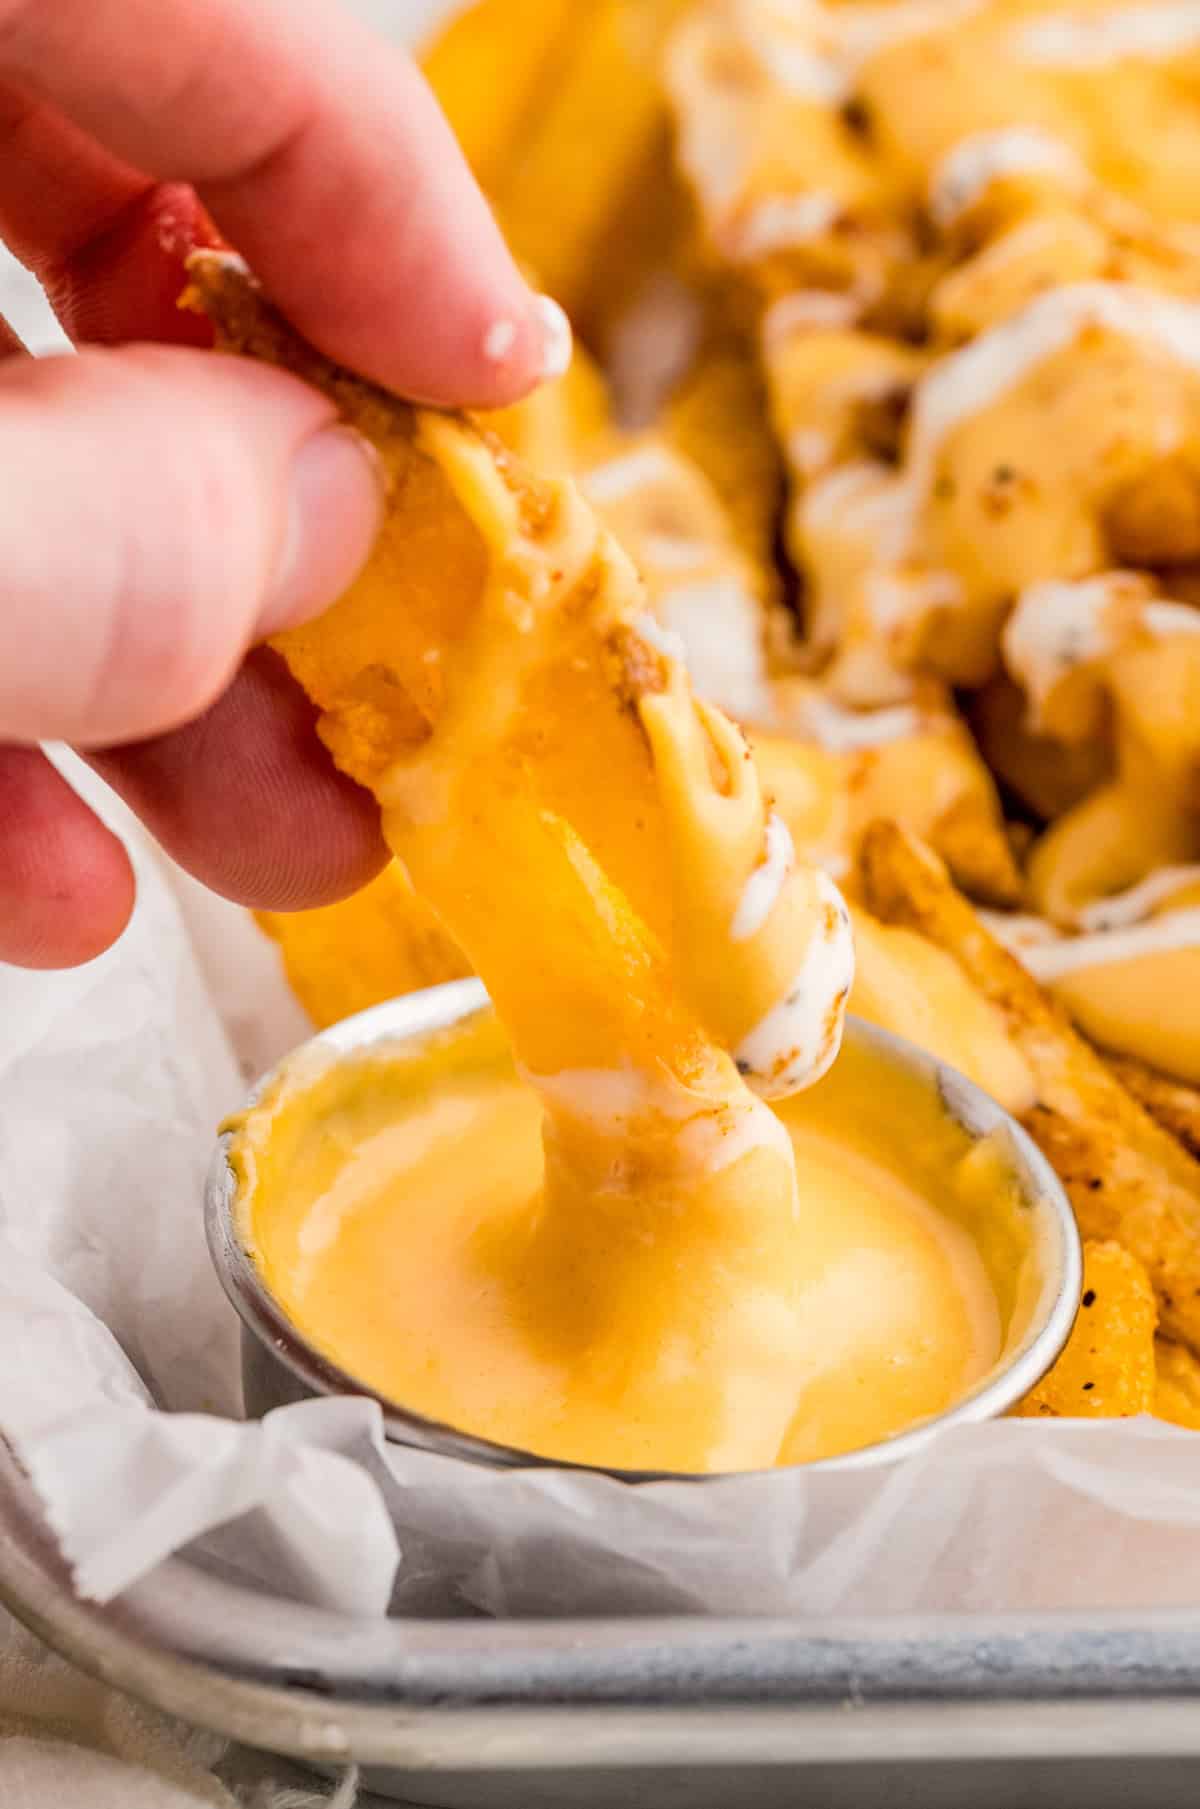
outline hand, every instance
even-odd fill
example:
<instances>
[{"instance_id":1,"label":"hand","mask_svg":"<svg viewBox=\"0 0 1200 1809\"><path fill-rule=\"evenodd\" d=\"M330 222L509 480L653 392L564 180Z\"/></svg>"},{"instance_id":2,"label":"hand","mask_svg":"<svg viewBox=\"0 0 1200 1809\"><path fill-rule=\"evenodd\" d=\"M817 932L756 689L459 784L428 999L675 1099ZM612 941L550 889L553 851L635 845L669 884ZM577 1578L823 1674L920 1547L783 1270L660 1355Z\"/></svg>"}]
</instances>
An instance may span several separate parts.
<instances>
[{"instance_id":1,"label":"hand","mask_svg":"<svg viewBox=\"0 0 1200 1809\"><path fill-rule=\"evenodd\" d=\"M175 308L187 252L222 235L245 255L286 314L323 351L405 395L442 404L504 405L525 393L562 358L565 323L523 284L433 99L410 61L316 0L0 0L0 235L37 274L81 355L32 361L0 324L0 961L51 967L89 959L117 938L133 904L133 877L123 848L72 792L35 744L56 739L78 746L174 856L214 889L242 902L283 910L330 901L363 883L386 859L374 803L335 771L314 735L313 713L272 653L251 649L266 633L320 612L357 573L373 538L381 499L370 458L322 398L284 373L198 352L208 328Z\"/></svg>"}]
</instances>

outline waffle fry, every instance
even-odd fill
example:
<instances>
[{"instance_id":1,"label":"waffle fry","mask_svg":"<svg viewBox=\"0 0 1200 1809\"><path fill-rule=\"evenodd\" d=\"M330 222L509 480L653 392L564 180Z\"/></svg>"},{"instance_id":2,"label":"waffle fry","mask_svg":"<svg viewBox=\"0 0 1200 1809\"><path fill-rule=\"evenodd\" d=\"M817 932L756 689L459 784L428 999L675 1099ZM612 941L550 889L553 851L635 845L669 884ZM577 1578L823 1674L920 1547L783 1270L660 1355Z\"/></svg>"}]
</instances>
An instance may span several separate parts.
<instances>
[{"instance_id":1,"label":"waffle fry","mask_svg":"<svg viewBox=\"0 0 1200 1809\"><path fill-rule=\"evenodd\" d=\"M1156 160L1125 159L1112 129L1127 105L1160 105L1185 168L1197 167L1200 139L1154 32L1142 48L1128 23L1106 51L1103 21L1078 21L1079 65L1053 34L1076 34L1023 0L864 8L710 0L676 34L668 67L685 168L718 262L761 300L764 369L793 490L787 545L806 585L808 641L843 700L860 706L901 700L910 672L932 672L957 684L980 685L996 672L998 635L1012 595L1031 582L1085 575L1122 560L1154 565L1189 559L1198 521L1197 463L1200 242L1190 222L1191 196ZM1181 56L1199 54L1181 24ZM863 407L874 383L884 407Z\"/></svg>"},{"instance_id":2,"label":"waffle fry","mask_svg":"<svg viewBox=\"0 0 1200 1809\"><path fill-rule=\"evenodd\" d=\"M333 367L287 329L234 260L196 253L188 302L207 311L223 349L270 359L321 387L377 450L389 486L389 510L372 558L356 585L319 621L277 637L277 646L322 713L317 726L338 763L377 794L389 844L487 985L514 1052L545 1110L545 1179L533 1242L518 1256L529 1290L560 1290L561 1277L607 1247L613 1270L611 1311L580 1357L620 1378L606 1398L612 1461L641 1462L655 1448L677 1466L753 1467L774 1461L795 1407L795 1384L781 1355L800 1332L796 1176L791 1147L757 1093L776 1098L816 1079L835 1056L854 966L847 910L828 878L796 863L781 824L769 817L749 748L733 724L693 696L684 668L644 625L645 597L633 568L573 485L526 474L495 435L467 419L412 409ZM660 1365L682 1350L692 1412L685 1427L672 1412ZM624 1102L615 1112L592 1103L596 1072ZM623 1303L639 1326L636 1361L622 1343ZM537 896L537 938L529 937L529 890Z\"/></svg>"},{"instance_id":3,"label":"waffle fry","mask_svg":"<svg viewBox=\"0 0 1200 1809\"><path fill-rule=\"evenodd\" d=\"M1153 1283L1164 1333L1196 1349L1200 1344L1200 1302L1195 1279L1200 1272L1200 1166L1142 1109L1012 954L997 942L952 884L937 859L893 824L877 823L863 837L860 874L866 906L884 921L914 929L951 955L983 997L1002 1012L1009 1034L1032 1072L1036 1099L1022 1120L1062 1178L1086 1239L1117 1242L1143 1264Z\"/></svg>"},{"instance_id":4,"label":"waffle fry","mask_svg":"<svg viewBox=\"0 0 1200 1809\"><path fill-rule=\"evenodd\" d=\"M1084 1246L1084 1278L1080 1312L1070 1339L1054 1366L1016 1410L1019 1417L1118 1418L1157 1410L1161 1384L1156 1385L1155 1300L1144 1266L1116 1242L1088 1242Z\"/></svg>"},{"instance_id":5,"label":"waffle fry","mask_svg":"<svg viewBox=\"0 0 1200 1809\"><path fill-rule=\"evenodd\" d=\"M878 816L894 819L928 841L947 862L957 881L977 900L1003 907L1017 903L1022 885L1005 832L996 788L945 692L937 684L922 684L909 704L876 711L853 712L843 709L813 680L779 680L772 690L772 728L753 734L755 750L767 784L798 845L839 865L849 862L862 829Z\"/></svg>"},{"instance_id":6,"label":"waffle fry","mask_svg":"<svg viewBox=\"0 0 1200 1809\"><path fill-rule=\"evenodd\" d=\"M1153 1068L1134 1057L1114 1054L1105 1051L1107 1064L1124 1087L1162 1127L1171 1133L1193 1157L1200 1158L1200 1088L1183 1083Z\"/></svg>"},{"instance_id":7,"label":"waffle fry","mask_svg":"<svg viewBox=\"0 0 1200 1809\"><path fill-rule=\"evenodd\" d=\"M495 439L463 420L424 415L337 371L290 334L231 261L202 253L194 262L194 295L216 320L225 345L286 364L325 388L376 444L392 479L392 514L367 577L320 623L279 637L280 651L323 711L321 733L346 771L370 786L389 776L384 811L403 835L408 863L430 860L427 895L441 905L441 823L425 836L419 810L405 823L407 776L394 770L405 759L434 796L486 759L513 772L494 804L508 822L530 791L536 823L522 837L555 841L548 812L582 838L652 933L677 944L708 901L674 885L672 840L701 857L703 838L689 787L703 782L694 758L709 737L718 758L750 766L743 743L710 711L693 707L681 669L637 628L646 601L631 568L572 488L537 481L520 472ZM739 950L725 998L706 1001L733 1026L733 1040L756 1022L754 965L795 959L778 944L783 925L773 912L765 940L749 936ZM760 859L763 809L751 767L721 834L748 835L747 858L714 878L724 896L715 914L732 921L739 886ZM470 632L489 590L493 567L518 593L496 627ZM627 911L631 945L641 942L661 999L672 995L665 965ZM430 747L445 716L454 724L451 773L430 771ZM816 883L801 875L794 906L809 910ZM535 635L535 603L544 588L555 604L540 604L548 626ZM485 907L477 931L486 945L495 913ZM385 604L393 589L407 599L402 615ZM766 983L777 999L787 982L774 970Z\"/></svg>"},{"instance_id":8,"label":"waffle fry","mask_svg":"<svg viewBox=\"0 0 1200 1809\"><path fill-rule=\"evenodd\" d=\"M762 377L750 348L727 332L705 347L665 408L663 426L672 443L701 470L722 502L738 547L754 573L756 592L767 606L782 610L782 586L775 560L775 532L783 496L783 467L766 418ZM791 619L777 626L785 640Z\"/></svg>"},{"instance_id":9,"label":"waffle fry","mask_svg":"<svg viewBox=\"0 0 1200 1809\"><path fill-rule=\"evenodd\" d=\"M541 86L536 107L525 118L525 129L488 186L512 246L575 318L586 320L597 288L596 272L610 262L612 240L645 246L662 227L662 153L667 137L667 111L655 72L657 46L687 0L595 0L585 9L571 8L571 31L562 38L553 80ZM507 55L494 63L491 77L497 89L508 87Z\"/></svg>"},{"instance_id":10,"label":"waffle fry","mask_svg":"<svg viewBox=\"0 0 1200 1809\"><path fill-rule=\"evenodd\" d=\"M1200 702L1200 613L1191 606L1157 596L1149 579L1114 571L1074 584L1036 585L1022 595L1003 633L1006 664L1024 686L1031 726L1068 746L1088 746L1112 737L1114 775L1056 821L1032 853L1029 875L1031 899L1042 914L1070 926L1107 894L1133 887L1159 866L1180 866L1200 857L1200 799L1195 775L1200 768L1200 729L1194 712Z\"/></svg>"},{"instance_id":11,"label":"waffle fry","mask_svg":"<svg viewBox=\"0 0 1200 1809\"><path fill-rule=\"evenodd\" d=\"M377 878L348 899L334 905L301 912L258 914L259 925L277 942L291 988L318 1030L367 1008L418 989L467 976L472 970L429 906L417 896L402 866L393 860Z\"/></svg>"},{"instance_id":12,"label":"waffle fry","mask_svg":"<svg viewBox=\"0 0 1200 1809\"><path fill-rule=\"evenodd\" d=\"M482 186L492 193L503 191L520 150L530 117L541 106L573 49L573 0L535 0L514 10L509 0L480 0L455 16L425 47L422 58L423 69ZM496 80L501 69L505 80Z\"/></svg>"},{"instance_id":13,"label":"waffle fry","mask_svg":"<svg viewBox=\"0 0 1200 1809\"><path fill-rule=\"evenodd\" d=\"M1159 1337L1155 1345L1156 1377L1153 1411L1157 1417L1191 1430L1200 1430L1200 1361L1183 1345Z\"/></svg>"}]
</instances>

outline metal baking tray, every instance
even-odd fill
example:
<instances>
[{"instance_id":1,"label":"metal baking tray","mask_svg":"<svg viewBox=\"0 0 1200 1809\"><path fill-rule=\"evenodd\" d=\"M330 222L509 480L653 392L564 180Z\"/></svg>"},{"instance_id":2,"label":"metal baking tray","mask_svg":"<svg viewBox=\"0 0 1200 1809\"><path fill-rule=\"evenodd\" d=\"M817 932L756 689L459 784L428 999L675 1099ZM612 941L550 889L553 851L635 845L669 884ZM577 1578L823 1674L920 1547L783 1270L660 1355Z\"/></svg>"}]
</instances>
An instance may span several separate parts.
<instances>
[{"instance_id":1,"label":"metal baking tray","mask_svg":"<svg viewBox=\"0 0 1200 1809\"><path fill-rule=\"evenodd\" d=\"M19 1466L0 1445L0 1597L21 1620L78 1665L149 1704L247 1744L330 1768L360 1763L364 1786L410 1803L461 1809L767 1809L813 1805L815 1809L1023 1809L1196 1804L1200 1799L1200 1608L1146 1613L780 1621L680 1618L496 1623L482 1620L356 1622L249 1591L177 1557L106 1608L78 1600Z\"/></svg>"}]
</instances>

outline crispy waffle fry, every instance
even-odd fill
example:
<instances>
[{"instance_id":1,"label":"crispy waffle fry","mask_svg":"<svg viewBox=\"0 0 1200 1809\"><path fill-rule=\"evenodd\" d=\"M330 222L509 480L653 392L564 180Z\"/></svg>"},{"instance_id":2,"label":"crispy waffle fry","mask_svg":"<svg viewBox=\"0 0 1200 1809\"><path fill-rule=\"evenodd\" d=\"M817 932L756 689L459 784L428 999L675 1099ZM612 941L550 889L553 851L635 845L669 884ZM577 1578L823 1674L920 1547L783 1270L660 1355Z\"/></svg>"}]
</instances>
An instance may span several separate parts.
<instances>
[{"instance_id":1,"label":"crispy waffle fry","mask_svg":"<svg viewBox=\"0 0 1200 1809\"><path fill-rule=\"evenodd\" d=\"M767 680L765 617L755 570L742 554L722 502L703 474L659 435L626 441L612 458L579 472L581 489L637 566L645 588L647 605L664 631L681 644L695 691L742 722L760 719L771 709Z\"/></svg>"},{"instance_id":2,"label":"crispy waffle fry","mask_svg":"<svg viewBox=\"0 0 1200 1809\"><path fill-rule=\"evenodd\" d=\"M1156 1342L1156 1385L1153 1406L1155 1416L1191 1430L1200 1430L1200 1361L1183 1345L1160 1337Z\"/></svg>"},{"instance_id":3,"label":"crispy waffle fry","mask_svg":"<svg viewBox=\"0 0 1200 1809\"><path fill-rule=\"evenodd\" d=\"M1099 899L1137 884L1158 866L1180 866L1200 857L1200 718L1200 610L1157 595L1150 579L1118 570L1075 583L1038 584L1023 592L1003 634L1006 665L1025 688L1030 726L1069 747L1089 746L1112 736L1114 775L1055 822L1032 852L1029 875L1031 899L1039 910L1063 925L1076 925Z\"/></svg>"},{"instance_id":4,"label":"crispy waffle fry","mask_svg":"<svg viewBox=\"0 0 1200 1809\"><path fill-rule=\"evenodd\" d=\"M197 253L189 301L214 319L221 348L267 358L318 384L377 449L389 489L389 510L372 558L355 586L317 622L278 637L278 647L322 712L318 727L338 762L376 792L389 844L487 985L518 1061L543 1103L545 1174L534 1231L512 1254L528 1289L562 1297L561 1281L603 1249L619 1252L605 1321L583 1345L567 1325L569 1375L608 1365L617 1383L605 1406L609 1461L637 1464L664 1450L675 1467L753 1467L774 1461L795 1407L794 1380L781 1356L800 1333L796 1174L790 1144L757 1093L776 1098L816 1079L834 1057L854 967L847 909L825 875L797 864L781 823L769 817L749 748L733 724L693 696L683 665L643 623L645 595L629 562L571 482L533 479L492 433L467 419L411 408L333 367L287 329L234 260ZM668 1360L687 1376L693 1412L682 1426L661 1381ZM637 1290L638 1345L632 1351L620 1329Z\"/></svg>"},{"instance_id":5,"label":"crispy waffle fry","mask_svg":"<svg viewBox=\"0 0 1200 1809\"><path fill-rule=\"evenodd\" d=\"M1107 1064L1125 1088L1163 1128L1170 1132L1193 1157L1200 1158L1200 1088L1182 1082L1151 1067L1137 1058L1103 1051Z\"/></svg>"},{"instance_id":6,"label":"crispy waffle fry","mask_svg":"<svg viewBox=\"0 0 1200 1809\"><path fill-rule=\"evenodd\" d=\"M1072 1335L1055 1365L1017 1408L1019 1417L1103 1418L1127 1417L1156 1409L1155 1327L1157 1318L1153 1292L1143 1265L1116 1242L1088 1242L1084 1246L1084 1279L1080 1310Z\"/></svg>"},{"instance_id":7,"label":"crispy waffle fry","mask_svg":"<svg viewBox=\"0 0 1200 1809\"><path fill-rule=\"evenodd\" d=\"M662 427L670 439L706 476L724 506L738 547L753 571L757 592L767 605L779 606L781 587L775 560L776 525L783 498L782 464L766 419L762 378L751 350L735 336L727 332L706 346L668 403Z\"/></svg>"},{"instance_id":8,"label":"crispy waffle fry","mask_svg":"<svg viewBox=\"0 0 1200 1809\"><path fill-rule=\"evenodd\" d=\"M469 975L470 967L433 912L415 892L401 865L393 861L378 877L352 897L334 905L301 912L259 914L258 921L279 946L290 986L319 1030L392 997Z\"/></svg>"},{"instance_id":9,"label":"crispy waffle fry","mask_svg":"<svg viewBox=\"0 0 1200 1809\"><path fill-rule=\"evenodd\" d=\"M982 995L1003 1013L1010 1035L1031 1070L1037 1098L1023 1120L1064 1181L1085 1238L1116 1241L1142 1262L1153 1281L1164 1332L1196 1348L1200 1343L1200 1165L1142 1109L1015 958L998 943L953 886L938 860L895 825L877 822L863 837L860 868L865 903L883 921L913 928L953 956Z\"/></svg>"},{"instance_id":10,"label":"crispy waffle fry","mask_svg":"<svg viewBox=\"0 0 1200 1809\"><path fill-rule=\"evenodd\" d=\"M705 902L691 887L683 898L672 880L672 839L699 858L704 836L693 820L691 787L718 782L693 759L710 736L716 759L734 758L733 730L693 708L681 670L637 626L645 600L632 570L573 489L532 479L519 470L495 440L468 422L419 412L336 370L294 337L230 260L203 254L193 262L197 299L216 319L224 344L281 362L327 389L379 449L392 484L392 510L371 569L340 604L317 624L279 637L280 650L322 710L321 732L345 770L371 786L388 774L384 815L403 828L406 859L430 862L429 884L416 883L441 905L442 824L422 830L427 811L406 804L413 786L427 786L433 794L495 770L505 782L486 780L498 815L516 834L514 811L531 809L535 826L520 833L530 849L548 839L547 860L567 858L579 883L579 860L549 827L551 815L580 836L653 934L677 941ZM754 1024L756 984L743 1000L750 967L774 948L784 925L775 912L764 933L740 945L722 1012ZM746 751L739 742L739 806L727 813L732 833L749 835L743 880L760 859L762 808ZM672 990L662 956L644 944L653 986L665 1002ZM444 740L452 772L430 770L430 744ZM487 944L496 914L482 901L477 934ZM767 986L778 998L787 978L773 972ZM646 935L629 916L630 949ZM455 910L472 909L454 884ZM406 598L403 612L387 605L394 594ZM517 593L508 604L501 578ZM802 879L796 905L812 887ZM455 734L436 733L447 718Z\"/></svg>"},{"instance_id":11,"label":"crispy waffle fry","mask_svg":"<svg viewBox=\"0 0 1200 1809\"><path fill-rule=\"evenodd\" d=\"M662 228L663 150L667 135L667 113L657 74L658 45L688 0L593 0L585 9L571 8L571 28L551 82L544 84L519 140L489 187L510 242L573 316L585 320L596 288L596 272L612 262L613 239L642 247ZM501 58L493 68L493 83L502 91L507 85L507 58Z\"/></svg>"},{"instance_id":12,"label":"crispy waffle fry","mask_svg":"<svg viewBox=\"0 0 1200 1809\"><path fill-rule=\"evenodd\" d=\"M1074 807L1112 776L1114 753L1108 735L1100 735L1077 744L1065 744L1048 735L1039 735L1029 727L1024 692L1007 674L999 674L970 698L968 709L971 730L989 769L1017 800L1043 822L1055 819Z\"/></svg>"},{"instance_id":13,"label":"crispy waffle fry","mask_svg":"<svg viewBox=\"0 0 1200 1809\"><path fill-rule=\"evenodd\" d=\"M517 404L480 417L524 463L552 477L572 474L606 454L618 436L612 416L607 384L597 365L576 340L569 369L563 377L543 385Z\"/></svg>"},{"instance_id":14,"label":"crispy waffle fry","mask_svg":"<svg viewBox=\"0 0 1200 1809\"><path fill-rule=\"evenodd\" d=\"M752 737L766 782L799 847L849 861L861 830L878 816L896 820L929 842L947 862L957 882L977 900L1003 907L1017 903L1022 885L1006 835L995 787L948 695L937 684L922 683L910 704L874 711L853 712L840 707L814 680L779 680L773 688L771 727Z\"/></svg>"},{"instance_id":15,"label":"crispy waffle fry","mask_svg":"<svg viewBox=\"0 0 1200 1809\"><path fill-rule=\"evenodd\" d=\"M812 654L831 661L831 682L848 703L898 702L913 670L976 686L996 672L998 634L1013 592L1050 577L1073 578L1125 560L1154 565L1192 561L1199 529L1200 253L1187 186L1122 153L1112 127L1134 95L1162 107L1186 169L1200 166L1200 133L1180 95L1158 25L1143 46L1127 20L1110 40L1102 20L1078 23L1079 60L1039 33L1038 9L1016 0L881 7L785 6L766 0L708 0L675 36L668 66L681 153L717 258L764 305L763 354L774 420L793 487L788 544L805 584ZM1186 18L1178 31L1183 58L1200 56ZM863 387L876 381L884 407L863 405ZM916 221L932 250L915 250Z\"/></svg>"},{"instance_id":16,"label":"crispy waffle fry","mask_svg":"<svg viewBox=\"0 0 1200 1809\"><path fill-rule=\"evenodd\" d=\"M423 69L482 186L493 193L504 189L531 119L551 91L573 48L575 10L571 0L531 0L515 9L509 0L478 0L453 18L425 47L422 58Z\"/></svg>"}]
</instances>

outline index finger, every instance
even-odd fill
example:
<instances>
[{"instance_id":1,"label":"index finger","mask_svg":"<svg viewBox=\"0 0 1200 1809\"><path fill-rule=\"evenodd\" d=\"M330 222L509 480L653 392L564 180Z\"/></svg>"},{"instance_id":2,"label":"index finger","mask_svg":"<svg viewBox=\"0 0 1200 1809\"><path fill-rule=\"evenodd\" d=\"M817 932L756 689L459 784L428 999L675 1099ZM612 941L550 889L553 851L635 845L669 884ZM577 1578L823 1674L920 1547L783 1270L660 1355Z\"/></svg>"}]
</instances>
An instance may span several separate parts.
<instances>
[{"instance_id":1,"label":"index finger","mask_svg":"<svg viewBox=\"0 0 1200 1809\"><path fill-rule=\"evenodd\" d=\"M59 106L111 151L156 177L192 182L224 234L245 255L280 308L327 354L399 392L421 400L491 406L513 399L564 364L564 322L548 314L518 273L452 134L419 72L404 52L374 37L328 0L43 0L0 0L0 69Z\"/></svg>"}]
</instances>

